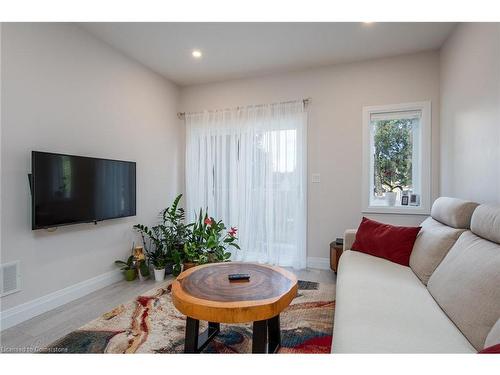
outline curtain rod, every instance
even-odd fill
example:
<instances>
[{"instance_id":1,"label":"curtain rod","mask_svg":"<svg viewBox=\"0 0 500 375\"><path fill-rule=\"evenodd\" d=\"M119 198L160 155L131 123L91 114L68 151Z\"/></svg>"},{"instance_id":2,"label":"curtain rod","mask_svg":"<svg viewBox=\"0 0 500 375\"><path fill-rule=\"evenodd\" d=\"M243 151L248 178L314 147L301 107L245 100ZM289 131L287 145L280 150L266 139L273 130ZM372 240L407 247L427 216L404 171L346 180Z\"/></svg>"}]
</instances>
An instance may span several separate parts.
<instances>
[{"instance_id":1,"label":"curtain rod","mask_svg":"<svg viewBox=\"0 0 500 375\"><path fill-rule=\"evenodd\" d=\"M248 107L261 107L269 105L286 104L297 102L299 100L294 100L292 101L287 101L268 104L262 104L246 106L239 106L233 109L237 109L236 110ZM310 98L306 98L302 100L303 104L305 107L311 103L312 99ZM179 112L178 111L177 116L181 120L185 118L186 112ZM230 110L232 109L230 109L225 109L222 111ZM193 112L196 113L204 113L202 112ZM210 112L216 112L214 111L207 111Z\"/></svg>"}]
</instances>

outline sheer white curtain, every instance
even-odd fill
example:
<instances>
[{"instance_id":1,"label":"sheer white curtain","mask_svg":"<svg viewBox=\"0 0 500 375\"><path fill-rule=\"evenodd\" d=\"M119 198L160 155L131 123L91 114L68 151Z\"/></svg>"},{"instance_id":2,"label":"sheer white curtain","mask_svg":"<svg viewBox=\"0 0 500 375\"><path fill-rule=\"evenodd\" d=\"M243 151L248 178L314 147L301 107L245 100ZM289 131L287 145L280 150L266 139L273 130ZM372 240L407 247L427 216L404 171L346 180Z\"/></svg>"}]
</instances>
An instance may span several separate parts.
<instances>
[{"instance_id":1,"label":"sheer white curtain","mask_svg":"<svg viewBox=\"0 0 500 375\"><path fill-rule=\"evenodd\" d=\"M301 268L306 267L306 158L307 112L302 101L190 114L186 114L186 197L188 217L193 219L197 210L208 207L210 215L221 219L228 225L237 227L241 251L234 250L232 260L252 261Z\"/></svg>"}]
</instances>

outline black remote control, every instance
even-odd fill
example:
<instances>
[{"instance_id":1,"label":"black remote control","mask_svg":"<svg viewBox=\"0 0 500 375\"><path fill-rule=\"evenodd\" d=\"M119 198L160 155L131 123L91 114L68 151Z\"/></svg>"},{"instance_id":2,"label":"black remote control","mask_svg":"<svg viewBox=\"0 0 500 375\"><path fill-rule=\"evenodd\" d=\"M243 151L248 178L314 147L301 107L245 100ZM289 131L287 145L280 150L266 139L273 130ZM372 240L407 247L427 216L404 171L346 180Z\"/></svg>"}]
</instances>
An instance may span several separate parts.
<instances>
[{"instance_id":1,"label":"black remote control","mask_svg":"<svg viewBox=\"0 0 500 375\"><path fill-rule=\"evenodd\" d=\"M232 281L237 281L244 280L248 281L250 279L250 275L248 274L229 274L228 277L229 280Z\"/></svg>"}]
</instances>

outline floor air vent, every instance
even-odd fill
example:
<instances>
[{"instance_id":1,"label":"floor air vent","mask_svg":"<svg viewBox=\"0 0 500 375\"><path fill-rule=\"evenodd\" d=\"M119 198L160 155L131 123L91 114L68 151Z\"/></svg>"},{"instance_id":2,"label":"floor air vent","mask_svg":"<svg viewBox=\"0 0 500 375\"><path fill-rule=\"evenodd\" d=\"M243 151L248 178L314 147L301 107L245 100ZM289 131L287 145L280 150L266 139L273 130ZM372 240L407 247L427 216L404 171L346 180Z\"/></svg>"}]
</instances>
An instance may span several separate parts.
<instances>
[{"instance_id":1,"label":"floor air vent","mask_svg":"<svg viewBox=\"0 0 500 375\"><path fill-rule=\"evenodd\" d=\"M0 265L0 296L4 296L18 291L20 290L20 282L19 261L7 263Z\"/></svg>"}]
</instances>

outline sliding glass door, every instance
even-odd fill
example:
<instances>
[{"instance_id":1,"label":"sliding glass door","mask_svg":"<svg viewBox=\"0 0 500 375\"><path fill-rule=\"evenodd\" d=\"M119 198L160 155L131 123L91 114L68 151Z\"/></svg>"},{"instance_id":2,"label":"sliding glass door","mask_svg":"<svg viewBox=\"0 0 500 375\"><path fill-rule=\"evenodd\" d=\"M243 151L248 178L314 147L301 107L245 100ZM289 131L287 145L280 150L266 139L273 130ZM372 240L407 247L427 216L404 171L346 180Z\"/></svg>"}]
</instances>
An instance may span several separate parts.
<instances>
[{"instance_id":1,"label":"sliding glass door","mask_svg":"<svg viewBox=\"0 0 500 375\"><path fill-rule=\"evenodd\" d=\"M187 147L186 152L186 190L188 215L193 218L197 209L208 207L210 215L223 220L226 224L238 227L239 244L243 250L233 252L233 260L254 261L303 269L306 265L306 150L307 114L302 102L240 108L235 110L186 114Z\"/></svg>"}]
</instances>

